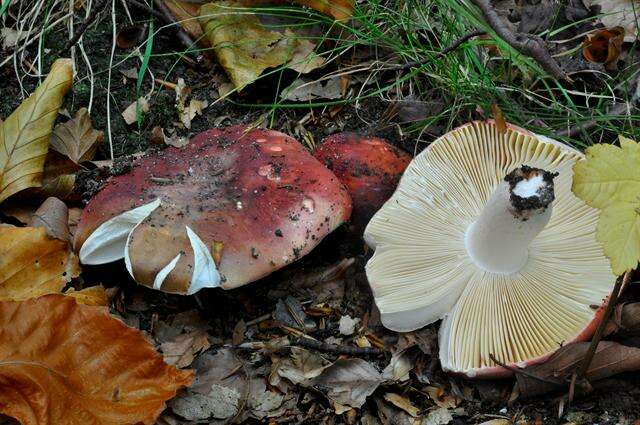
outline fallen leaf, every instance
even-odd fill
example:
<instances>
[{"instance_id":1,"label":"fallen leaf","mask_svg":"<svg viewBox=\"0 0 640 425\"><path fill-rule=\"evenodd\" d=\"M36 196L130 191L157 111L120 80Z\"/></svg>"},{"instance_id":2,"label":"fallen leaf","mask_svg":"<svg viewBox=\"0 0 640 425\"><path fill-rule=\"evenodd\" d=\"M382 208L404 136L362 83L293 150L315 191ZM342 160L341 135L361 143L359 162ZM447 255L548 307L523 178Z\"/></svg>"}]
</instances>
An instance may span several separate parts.
<instances>
[{"instance_id":1,"label":"fallen leaf","mask_svg":"<svg viewBox=\"0 0 640 425\"><path fill-rule=\"evenodd\" d=\"M175 413L189 420L202 421L213 418L218 419L227 419L233 417L239 413L241 400L247 397L249 390L249 386L244 370L244 365L231 349L222 348L215 355L206 353L198 357L193 364L196 374L193 386L180 394L169 403Z\"/></svg>"},{"instance_id":2,"label":"fallen leaf","mask_svg":"<svg viewBox=\"0 0 640 425\"><path fill-rule=\"evenodd\" d=\"M58 124L54 129L50 143L51 148L64 155L76 163L79 163L93 159L99 144L103 141L104 137L103 132L95 130L92 126L90 117L86 108L81 108L72 119L62 124Z\"/></svg>"},{"instance_id":3,"label":"fallen leaf","mask_svg":"<svg viewBox=\"0 0 640 425\"><path fill-rule=\"evenodd\" d=\"M330 16L331 16L337 20L343 20L348 19L352 15L354 7L354 0L295 0L300 4L304 5Z\"/></svg>"},{"instance_id":4,"label":"fallen leaf","mask_svg":"<svg viewBox=\"0 0 640 425\"><path fill-rule=\"evenodd\" d=\"M453 421L453 417L448 409L444 407L441 407L437 409L430 412L421 425L444 425L448 424Z\"/></svg>"},{"instance_id":5,"label":"fallen leaf","mask_svg":"<svg viewBox=\"0 0 640 425\"><path fill-rule=\"evenodd\" d=\"M191 98L187 106L186 102L191 92L191 89L187 87L183 79L179 78L175 88L176 96L176 107L179 113L180 119L185 128L190 129L192 119L197 115L201 115L204 108L208 107L208 102L199 100L192 99Z\"/></svg>"},{"instance_id":6,"label":"fallen leaf","mask_svg":"<svg viewBox=\"0 0 640 425\"><path fill-rule=\"evenodd\" d=\"M80 274L80 268L77 257L71 251L68 242L50 237L42 227L19 227L2 226L0 230L0 300L23 300L42 295L60 292L69 281Z\"/></svg>"},{"instance_id":7,"label":"fallen leaf","mask_svg":"<svg viewBox=\"0 0 640 425\"><path fill-rule=\"evenodd\" d=\"M165 401L173 397L180 388L190 385L193 374L167 365L137 329L129 328L121 321L111 316L106 308L77 304L73 298L60 295L48 295L20 302L0 302L0 390L0 413L15 418L24 425L49 424L84 424L88 423L111 424L136 423L153 424L165 405Z\"/></svg>"},{"instance_id":8,"label":"fallen leaf","mask_svg":"<svg viewBox=\"0 0 640 425\"><path fill-rule=\"evenodd\" d=\"M291 85L282 91L281 98L296 102L313 100L318 98L331 99L337 99L342 98L341 79L337 77L326 80L314 81L300 78L295 80Z\"/></svg>"},{"instance_id":9,"label":"fallen leaf","mask_svg":"<svg viewBox=\"0 0 640 425\"><path fill-rule=\"evenodd\" d=\"M583 0L586 7L599 6L600 9L598 18L605 27L611 27L620 26L624 28L625 32L624 41L628 42L632 42L637 38L638 30L637 18L640 13L640 0Z\"/></svg>"},{"instance_id":10,"label":"fallen leaf","mask_svg":"<svg viewBox=\"0 0 640 425\"><path fill-rule=\"evenodd\" d=\"M640 335L640 302L636 303L623 303L616 306L613 315L605 329L605 335L615 334L616 336L625 337L636 336Z\"/></svg>"},{"instance_id":11,"label":"fallen leaf","mask_svg":"<svg viewBox=\"0 0 640 425\"><path fill-rule=\"evenodd\" d=\"M409 399L398 394L392 393L386 393L383 398L388 401L394 405L407 413L413 417L418 417L420 410L412 404Z\"/></svg>"},{"instance_id":12,"label":"fallen leaf","mask_svg":"<svg viewBox=\"0 0 640 425\"><path fill-rule=\"evenodd\" d=\"M0 31L0 40L2 40L2 50L6 50L15 46L29 35L27 31L18 31L12 28L4 27Z\"/></svg>"},{"instance_id":13,"label":"fallen leaf","mask_svg":"<svg viewBox=\"0 0 640 425\"><path fill-rule=\"evenodd\" d=\"M586 159L576 163L573 168L574 173L572 191L590 206L601 210L597 228L597 240L602 244L605 255L609 258L614 273L619 276L636 267L640 258L640 246L637 242L640 238L640 216L637 212L640 207L640 176L638 172L640 164L640 144L620 135L620 147L607 144L599 144L591 146L586 150Z\"/></svg>"},{"instance_id":14,"label":"fallen leaf","mask_svg":"<svg viewBox=\"0 0 640 425\"><path fill-rule=\"evenodd\" d=\"M172 340L164 342L159 346L162 352L166 363L170 365L174 365L179 368L184 368L190 366L197 354L209 348L210 344L207 332L200 330L185 333L177 336Z\"/></svg>"},{"instance_id":15,"label":"fallen leaf","mask_svg":"<svg viewBox=\"0 0 640 425\"><path fill-rule=\"evenodd\" d=\"M320 375L325 368L329 366L329 362L317 353L297 347L291 347L291 358L285 360L278 363L277 367L275 367L275 371L279 376L289 380L294 384L306 386L310 385L310 380Z\"/></svg>"},{"instance_id":16,"label":"fallen leaf","mask_svg":"<svg viewBox=\"0 0 640 425\"><path fill-rule=\"evenodd\" d=\"M298 329L309 331L315 329L316 325L314 321L307 316L300 301L293 297L287 296L286 298L278 300L275 311L273 315L274 320L284 325Z\"/></svg>"},{"instance_id":17,"label":"fallen leaf","mask_svg":"<svg viewBox=\"0 0 640 425\"><path fill-rule=\"evenodd\" d=\"M137 112L139 110L141 114L148 113L150 109L148 101L145 97L140 97L137 101L130 104L121 114L127 124L130 125L136 122L138 117Z\"/></svg>"},{"instance_id":18,"label":"fallen leaf","mask_svg":"<svg viewBox=\"0 0 640 425\"><path fill-rule=\"evenodd\" d=\"M265 418L281 416L284 413L281 409L285 400L284 396L276 392L267 389L263 378L254 378L250 380L249 397L247 403L251 416L261 420Z\"/></svg>"},{"instance_id":19,"label":"fallen leaf","mask_svg":"<svg viewBox=\"0 0 640 425\"><path fill-rule=\"evenodd\" d=\"M353 334L357 325L360 321L359 317L354 319L349 315L345 315L340 318L339 323L339 330L340 334L348 336Z\"/></svg>"},{"instance_id":20,"label":"fallen leaf","mask_svg":"<svg viewBox=\"0 0 640 425\"><path fill-rule=\"evenodd\" d=\"M67 199L73 195L76 178L76 174L82 167L54 150L50 150L47 154L43 172L41 187L29 189L28 196L39 197L55 197L61 199Z\"/></svg>"},{"instance_id":21,"label":"fallen leaf","mask_svg":"<svg viewBox=\"0 0 640 425\"><path fill-rule=\"evenodd\" d=\"M565 345L557 350L546 362L526 368L527 375L516 373L517 383L517 392L520 398L528 398L544 394L553 391L568 388L570 377L576 371L590 346L590 341ZM587 381L592 382L607 378L616 374L640 369L640 348L626 346L610 341L601 341L598 346L585 376Z\"/></svg>"},{"instance_id":22,"label":"fallen leaf","mask_svg":"<svg viewBox=\"0 0 640 425\"><path fill-rule=\"evenodd\" d=\"M624 38L625 30L621 27L615 27L610 29L603 29L591 34L588 34L582 46L583 55L587 61L591 62L604 64L606 69L611 70L615 70L617 61L620 55Z\"/></svg>"},{"instance_id":23,"label":"fallen leaf","mask_svg":"<svg viewBox=\"0 0 640 425\"><path fill-rule=\"evenodd\" d=\"M102 285L97 285L95 286L88 287L78 291L72 288L65 292L64 291L64 295L71 297L75 299L77 303L85 305L94 306L107 306L109 303L109 297Z\"/></svg>"},{"instance_id":24,"label":"fallen leaf","mask_svg":"<svg viewBox=\"0 0 640 425\"><path fill-rule=\"evenodd\" d=\"M416 362L415 361L419 353L419 350L417 346L412 346L393 354L389 364L385 368L383 371L383 376L385 380L405 381L410 378L409 373L414 367Z\"/></svg>"},{"instance_id":25,"label":"fallen leaf","mask_svg":"<svg viewBox=\"0 0 640 425\"><path fill-rule=\"evenodd\" d=\"M29 226L34 227L40 227L44 228L49 236L65 241L71 242L71 237L68 224L69 218L67 205L55 197L50 197L45 200L30 219Z\"/></svg>"},{"instance_id":26,"label":"fallen leaf","mask_svg":"<svg viewBox=\"0 0 640 425\"><path fill-rule=\"evenodd\" d=\"M436 405L443 408L455 408L459 404L458 400L454 397L446 393L442 388L433 386L428 386L425 390L429 395L429 396Z\"/></svg>"},{"instance_id":27,"label":"fallen leaf","mask_svg":"<svg viewBox=\"0 0 640 425\"><path fill-rule=\"evenodd\" d=\"M312 380L312 384L321 390L326 392L329 398L339 404L356 408L360 408L365 402L367 397L371 395L383 381L382 377L375 367L363 359L354 358L352 359L340 359L327 368L317 377Z\"/></svg>"},{"instance_id":28,"label":"fallen leaf","mask_svg":"<svg viewBox=\"0 0 640 425\"><path fill-rule=\"evenodd\" d=\"M242 320L240 320L236 325L233 331L232 336L232 343L235 347L236 346L240 344L244 341L245 337L245 333L247 329L247 327L246 323Z\"/></svg>"},{"instance_id":29,"label":"fallen leaf","mask_svg":"<svg viewBox=\"0 0 640 425\"><path fill-rule=\"evenodd\" d=\"M323 64L314 53L315 45L287 28L282 32L271 30L264 26L255 10L243 8L243 3L238 1L220 1L204 4L200 10L200 22L220 64L224 68L234 85L239 90L257 79L265 69L283 65L303 73L309 72ZM271 28L279 25L270 25Z\"/></svg>"},{"instance_id":30,"label":"fallen leaf","mask_svg":"<svg viewBox=\"0 0 640 425\"><path fill-rule=\"evenodd\" d=\"M41 185L44 165L48 147L49 140L57 114L65 95L71 87L73 75L71 60L67 59L58 59L53 64L47 77L31 96L26 99L4 122L0 123L0 202L12 195L29 187L36 187Z\"/></svg>"}]
</instances>

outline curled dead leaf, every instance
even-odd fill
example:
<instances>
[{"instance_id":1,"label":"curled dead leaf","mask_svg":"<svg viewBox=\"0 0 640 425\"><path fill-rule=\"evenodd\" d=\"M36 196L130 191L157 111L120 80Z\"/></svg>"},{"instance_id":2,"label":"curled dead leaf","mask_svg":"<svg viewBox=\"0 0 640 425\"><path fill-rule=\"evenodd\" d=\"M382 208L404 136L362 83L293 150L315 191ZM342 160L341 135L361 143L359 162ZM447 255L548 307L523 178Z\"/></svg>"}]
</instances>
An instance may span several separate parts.
<instances>
[{"instance_id":1,"label":"curled dead leaf","mask_svg":"<svg viewBox=\"0 0 640 425\"><path fill-rule=\"evenodd\" d=\"M49 236L65 241L70 241L71 237L68 224L69 219L68 208L62 201L54 197L50 197L38 208L30 219L29 226L34 227L43 227Z\"/></svg>"},{"instance_id":2,"label":"curled dead leaf","mask_svg":"<svg viewBox=\"0 0 640 425\"><path fill-rule=\"evenodd\" d=\"M615 69L617 61L622 49L622 45L624 41L625 31L621 26L608 29L603 29L591 34L587 35L583 43L582 49L583 55L587 61L595 63L603 63L606 69L611 70Z\"/></svg>"},{"instance_id":3,"label":"curled dead leaf","mask_svg":"<svg viewBox=\"0 0 640 425\"><path fill-rule=\"evenodd\" d=\"M86 108L82 108L76 112L75 117L62 124L58 124L54 129L50 143L53 149L77 163L92 160L99 145L104 138L103 132L95 130L92 126L91 119Z\"/></svg>"},{"instance_id":4,"label":"curled dead leaf","mask_svg":"<svg viewBox=\"0 0 640 425\"><path fill-rule=\"evenodd\" d=\"M80 274L80 267L77 257L71 251L68 242L50 237L42 227L25 227L21 228L6 226L0 228L0 300L23 300L33 297L60 292L69 281Z\"/></svg>"},{"instance_id":5,"label":"curled dead leaf","mask_svg":"<svg viewBox=\"0 0 640 425\"><path fill-rule=\"evenodd\" d=\"M71 60L67 59L58 59L53 64L48 76L29 98L24 101L4 122L0 123L0 202L12 195L26 188L40 186L42 182L43 169L48 148L49 140L58 111L64 96L71 87L73 75Z\"/></svg>"},{"instance_id":6,"label":"curled dead leaf","mask_svg":"<svg viewBox=\"0 0 640 425\"><path fill-rule=\"evenodd\" d=\"M121 321L111 316L106 308L78 304L73 298L60 295L48 295L20 302L0 301L0 409L0 413L15 418L24 425L49 424L80 424L93 423L117 425L127 423L153 424L165 405L165 401L173 397L179 389L191 385L192 372L181 371L164 363L162 358L137 330L127 326Z\"/></svg>"},{"instance_id":7,"label":"curled dead leaf","mask_svg":"<svg viewBox=\"0 0 640 425\"><path fill-rule=\"evenodd\" d=\"M82 289L77 291L72 288L65 292L64 295L71 297L75 299L77 303L92 306L107 306L110 300L109 296L102 285L97 285Z\"/></svg>"}]
</instances>

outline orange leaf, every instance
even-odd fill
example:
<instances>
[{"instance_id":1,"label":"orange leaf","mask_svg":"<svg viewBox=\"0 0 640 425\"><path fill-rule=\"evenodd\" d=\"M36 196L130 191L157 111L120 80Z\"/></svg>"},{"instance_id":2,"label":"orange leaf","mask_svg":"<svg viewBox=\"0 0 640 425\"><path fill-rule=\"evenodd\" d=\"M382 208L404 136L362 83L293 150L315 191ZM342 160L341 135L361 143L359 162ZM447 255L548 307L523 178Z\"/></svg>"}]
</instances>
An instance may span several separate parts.
<instances>
[{"instance_id":1,"label":"orange leaf","mask_svg":"<svg viewBox=\"0 0 640 425\"><path fill-rule=\"evenodd\" d=\"M65 292L64 295L72 297L76 300L77 303L92 306L107 306L109 303L109 297L102 285L96 285L77 291L72 288Z\"/></svg>"},{"instance_id":2,"label":"orange leaf","mask_svg":"<svg viewBox=\"0 0 640 425\"><path fill-rule=\"evenodd\" d=\"M161 357L139 332L110 315L107 308L77 304L73 298L56 294L19 302L0 301L0 413L15 418L24 425L87 424L153 424L165 406L165 401L173 397L180 388L190 385L193 377L192 372L179 370L164 363Z\"/></svg>"},{"instance_id":3,"label":"orange leaf","mask_svg":"<svg viewBox=\"0 0 640 425\"><path fill-rule=\"evenodd\" d=\"M47 294L60 292L69 281L80 274L80 268L77 257L71 252L68 242L50 237L42 227L25 227L21 228L3 225L0 229L0 300L22 300Z\"/></svg>"},{"instance_id":4,"label":"orange leaf","mask_svg":"<svg viewBox=\"0 0 640 425\"><path fill-rule=\"evenodd\" d=\"M583 56L590 62L604 64L607 69L615 69L615 65L620 54L622 45L624 40L625 32L624 28L620 27L616 27L608 29L603 29L588 35L583 43Z\"/></svg>"}]
</instances>

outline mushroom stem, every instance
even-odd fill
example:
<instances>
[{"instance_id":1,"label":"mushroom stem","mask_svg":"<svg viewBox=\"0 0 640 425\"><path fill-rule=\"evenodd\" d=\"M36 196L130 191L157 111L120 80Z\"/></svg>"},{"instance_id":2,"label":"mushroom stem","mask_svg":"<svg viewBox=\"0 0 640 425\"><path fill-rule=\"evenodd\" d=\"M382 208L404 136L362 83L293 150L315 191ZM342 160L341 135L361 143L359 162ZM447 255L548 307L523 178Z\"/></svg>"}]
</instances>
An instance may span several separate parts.
<instances>
[{"instance_id":1,"label":"mushroom stem","mask_svg":"<svg viewBox=\"0 0 640 425\"><path fill-rule=\"evenodd\" d=\"M468 227L465 236L465 245L471 259L479 267L489 272L507 274L517 273L526 263L528 258L528 248L531 242L547 224L551 216L552 209L551 204L554 199L554 187L553 178L558 174L523 165L507 175L491 196L477 220Z\"/></svg>"}]
</instances>

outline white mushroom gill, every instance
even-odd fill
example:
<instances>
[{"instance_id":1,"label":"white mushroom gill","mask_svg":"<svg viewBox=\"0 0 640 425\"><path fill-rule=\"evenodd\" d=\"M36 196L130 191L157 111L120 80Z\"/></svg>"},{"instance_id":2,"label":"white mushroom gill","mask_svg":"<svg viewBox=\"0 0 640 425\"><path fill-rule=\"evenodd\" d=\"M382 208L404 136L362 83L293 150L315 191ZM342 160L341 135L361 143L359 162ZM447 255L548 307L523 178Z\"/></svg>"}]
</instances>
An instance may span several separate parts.
<instances>
[{"instance_id":1,"label":"white mushroom gill","mask_svg":"<svg viewBox=\"0 0 640 425\"><path fill-rule=\"evenodd\" d=\"M555 350L561 342L573 340L593 320L595 312L590 305L600 305L611 289L615 278L595 236L598 213L571 193L572 167L583 155L571 148L511 129L502 134L490 123L472 123L452 131L434 142L409 165L394 195L373 218L365 230L365 240L375 245L375 253L365 268L384 326L397 331L411 331L441 319L440 356L444 369L470 374L477 369L495 365L489 355L507 363L516 363L533 359ZM500 187L505 176L523 164L560 174L554 179L555 200L552 209L539 210L535 219L508 223L481 252L489 259L495 246L509 246L504 230L529 222L518 245L525 247L523 261L522 250L497 272L478 265L478 258L472 258L465 243L466 231L492 208L513 218L508 209L508 187ZM533 181L530 188L520 188L525 194L533 190ZM491 203L492 196L500 197L500 202Z\"/></svg>"},{"instance_id":2,"label":"white mushroom gill","mask_svg":"<svg viewBox=\"0 0 640 425\"><path fill-rule=\"evenodd\" d=\"M186 226L186 231L192 247L194 255L194 263L191 281L187 291L187 295L191 295L203 288L211 288L220 286L221 278L211 253L209 249L195 232L188 226Z\"/></svg>"},{"instance_id":3,"label":"white mushroom gill","mask_svg":"<svg viewBox=\"0 0 640 425\"><path fill-rule=\"evenodd\" d=\"M104 264L122 259L125 255L126 242L131 231L157 208L160 206L160 198L136 208L132 209L112 218L102 224L95 230L92 233L83 244L79 252L80 261L84 264L94 265L99 264Z\"/></svg>"}]
</instances>

